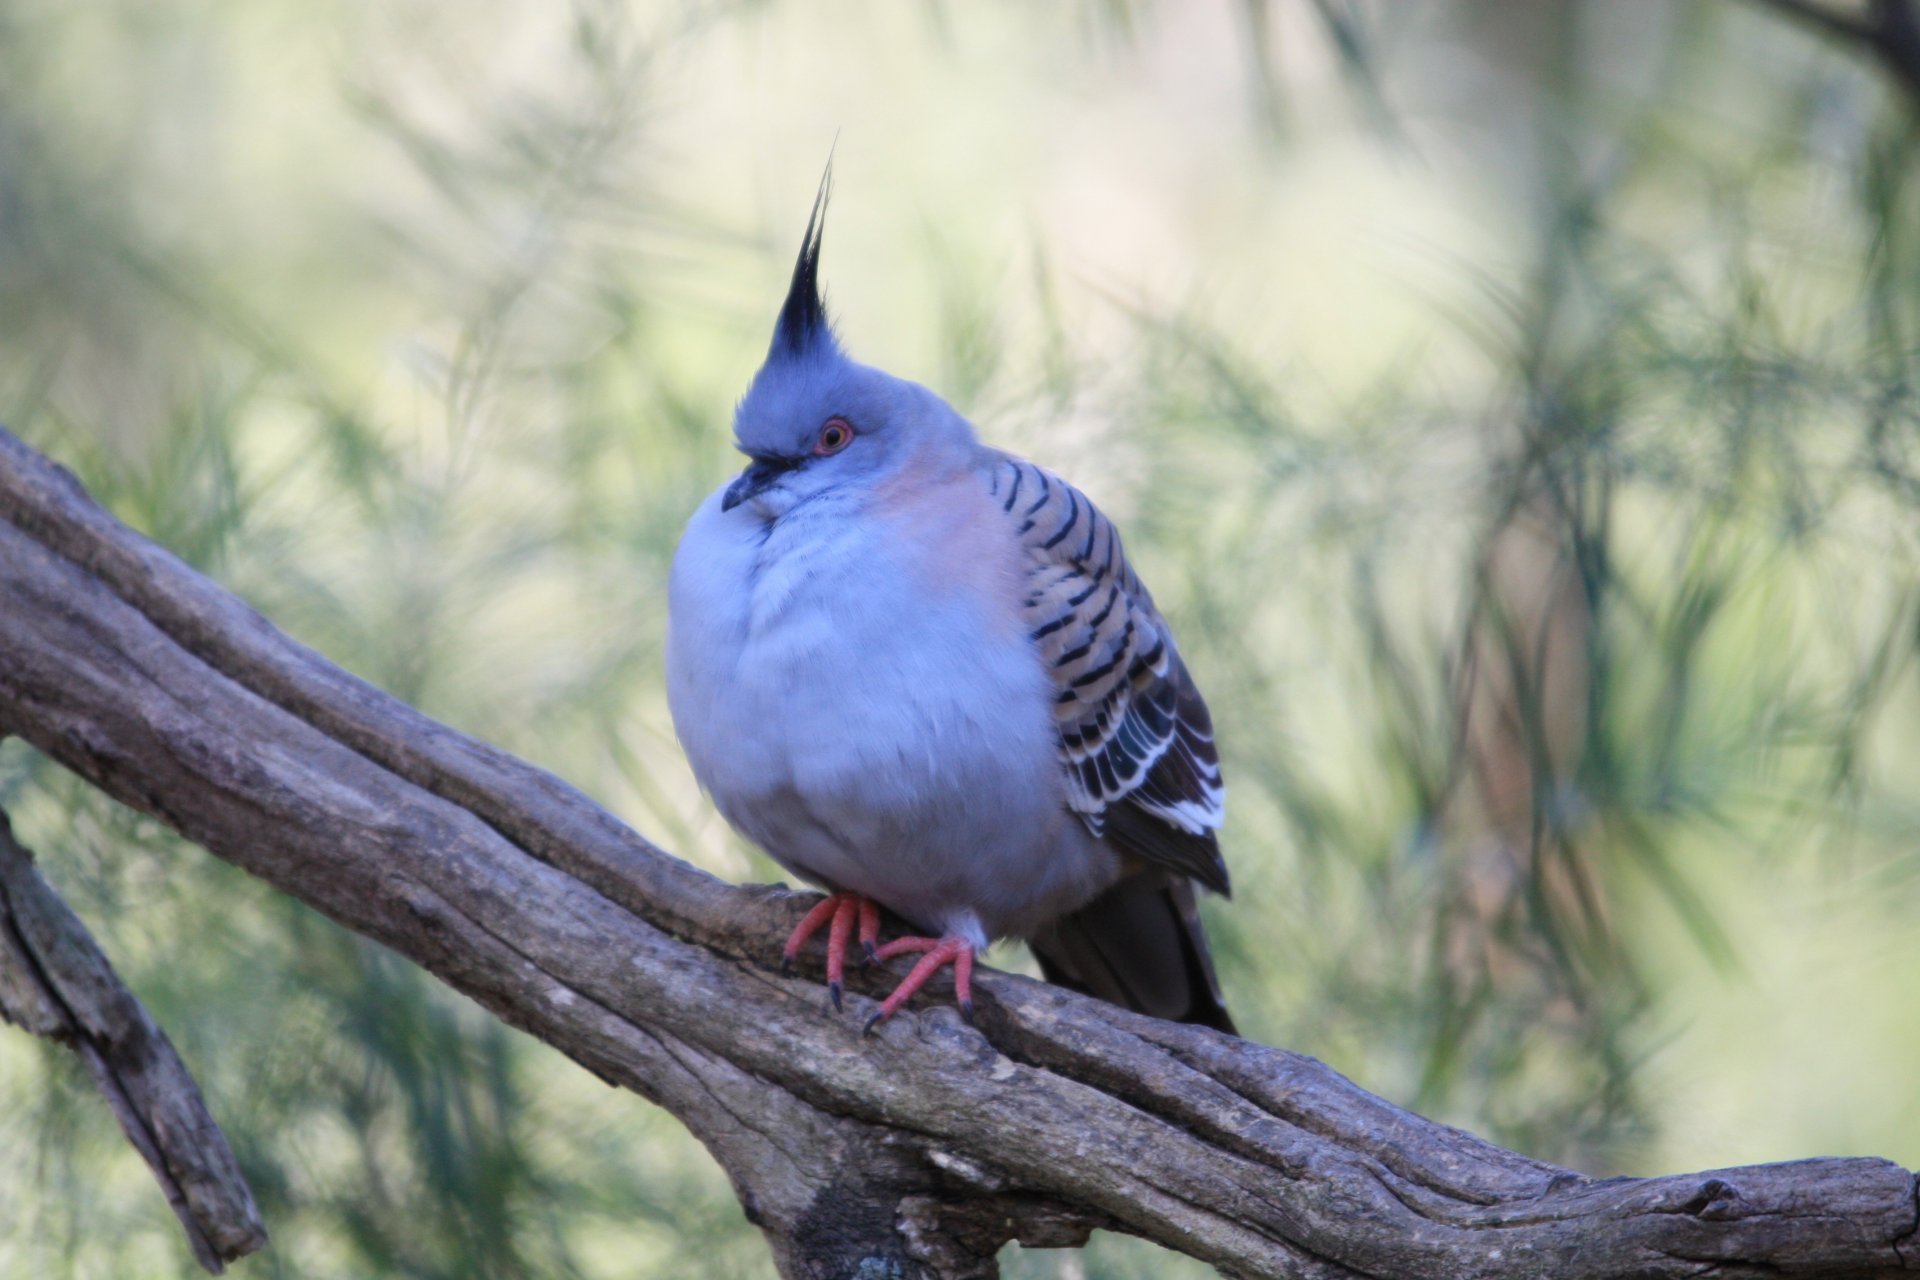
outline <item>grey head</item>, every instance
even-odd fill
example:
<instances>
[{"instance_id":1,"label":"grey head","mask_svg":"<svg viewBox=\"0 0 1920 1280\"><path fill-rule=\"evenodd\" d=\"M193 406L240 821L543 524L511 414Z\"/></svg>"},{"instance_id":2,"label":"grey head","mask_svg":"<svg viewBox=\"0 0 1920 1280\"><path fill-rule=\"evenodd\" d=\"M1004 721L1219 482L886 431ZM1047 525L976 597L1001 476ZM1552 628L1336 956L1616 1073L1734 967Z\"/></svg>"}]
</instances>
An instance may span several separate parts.
<instances>
[{"instance_id":1,"label":"grey head","mask_svg":"<svg viewBox=\"0 0 1920 1280\"><path fill-rule=\"evenodd\" d=\"M971 427L931 390L850 360L840 347L819 290L818 269L831 176L830 164L820 185L765 361L734 412L735 445L752 460L722 499L726 511L748 502L759 517L772 522L801 504L834 492L858 497L915 466L965 465L979 449Z\"/></svg>"}]
</instances>

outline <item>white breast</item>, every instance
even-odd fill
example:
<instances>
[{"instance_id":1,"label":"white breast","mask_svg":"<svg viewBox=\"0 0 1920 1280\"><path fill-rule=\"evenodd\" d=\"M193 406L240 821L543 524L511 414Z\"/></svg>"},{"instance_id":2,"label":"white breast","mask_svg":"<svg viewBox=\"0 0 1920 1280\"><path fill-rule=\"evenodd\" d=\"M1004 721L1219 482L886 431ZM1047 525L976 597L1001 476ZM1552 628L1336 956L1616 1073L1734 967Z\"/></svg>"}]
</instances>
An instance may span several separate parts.
<instances>
[{"instance_id":1,"label":"white breast","mask_svg":"<svg viewBox=\"0 0 1920 1280\"><path fill-rule=\"evenodd\" d=\"M1021 927L1033 898L1080 894L1079 881L1098 879L1066 813L1046 676L1018 618L1021 561L994 524L864 511L822 497L765 526L747 507L723 513L717 492L694 514L675 559L670 587L669 694L675 724L696 774L730 822L794 872L828 886L863 892L928 927L951 928L970 914L991 933Z\"/></svg>"}]
</instances>

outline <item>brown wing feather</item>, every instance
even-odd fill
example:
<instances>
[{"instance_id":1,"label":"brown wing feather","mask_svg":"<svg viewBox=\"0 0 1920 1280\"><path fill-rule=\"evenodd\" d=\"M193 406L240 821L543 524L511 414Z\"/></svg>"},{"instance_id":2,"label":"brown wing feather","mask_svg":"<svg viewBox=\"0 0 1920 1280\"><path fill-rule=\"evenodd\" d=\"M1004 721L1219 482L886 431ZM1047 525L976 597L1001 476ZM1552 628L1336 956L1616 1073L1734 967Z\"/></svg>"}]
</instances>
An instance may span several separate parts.
<instances>
[{"instance_id":1,"label":"brown wing feather","mask_svg":"<svg viewBox=\"0 0 1920 1280\"><path fill-rule=\"evenodd\" d=\"M1147 589L1127 562L1117 530L1083 494L1049 471L1006 456L994 468L993 492L1028 552L1028 592L1025 605L1031 636L1055 685L1054 711L1070 805L1089 826L1142 858L1194 878L1224 895L1230 886L1214 833L1222 820L1224 790L1209 714Z\"/></svg>"},{"instance_id":2,"label":"brown wing feather","mask_svg":"<svg viewBox=\"0 0 1920 1280\"><path fill-rule=\"evenodd\" d=\"M1054 921L1029 941L1048 980L1157 1017L1207 1025L1237 1035L1235 1025L1225 1008L1195 904L1191 882L1179 875L1153 869L1124 879L1082 908Z\"/></svg>"}]
</instances>

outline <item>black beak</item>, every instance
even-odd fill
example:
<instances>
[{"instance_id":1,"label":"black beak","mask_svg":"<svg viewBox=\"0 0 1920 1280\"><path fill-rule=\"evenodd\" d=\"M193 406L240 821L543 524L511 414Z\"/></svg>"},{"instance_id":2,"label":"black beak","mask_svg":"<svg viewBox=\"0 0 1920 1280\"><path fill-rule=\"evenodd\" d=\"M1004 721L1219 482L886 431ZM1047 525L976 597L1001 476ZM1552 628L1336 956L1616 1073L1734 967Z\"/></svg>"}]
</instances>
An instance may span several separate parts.
<instances>
[{"instance_id":1,"label":"black beak","mask_svg":"<svg viewBox=\"0 0 1920 1280\"><path fill-rule=\"evenodd\" d=\"M779 458L757 457L728 488L723 498L723 511L728 511L763 491L796 465L795 461Z\"/></svg>"}]
</instances>

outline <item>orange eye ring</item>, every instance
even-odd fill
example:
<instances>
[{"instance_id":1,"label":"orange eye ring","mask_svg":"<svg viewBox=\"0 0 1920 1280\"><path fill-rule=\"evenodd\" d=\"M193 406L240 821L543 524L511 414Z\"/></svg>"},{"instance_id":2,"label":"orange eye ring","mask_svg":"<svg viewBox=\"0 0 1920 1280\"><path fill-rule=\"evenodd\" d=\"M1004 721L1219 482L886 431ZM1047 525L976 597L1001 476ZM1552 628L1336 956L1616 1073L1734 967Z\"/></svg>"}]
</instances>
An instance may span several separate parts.
<instances>
[{"instance_id":1,"label":"orange eye ring","mask_svg":"<svg viewBox=\"0 0 1920 1280\"><path fill-rule=\"evenodd\" d=\"M842 417L837 416L829 418L822 426L812 451L814 456L825 457L838 453L851 443L856 433L851 424Z\"/></svg>"}]
</instances>

